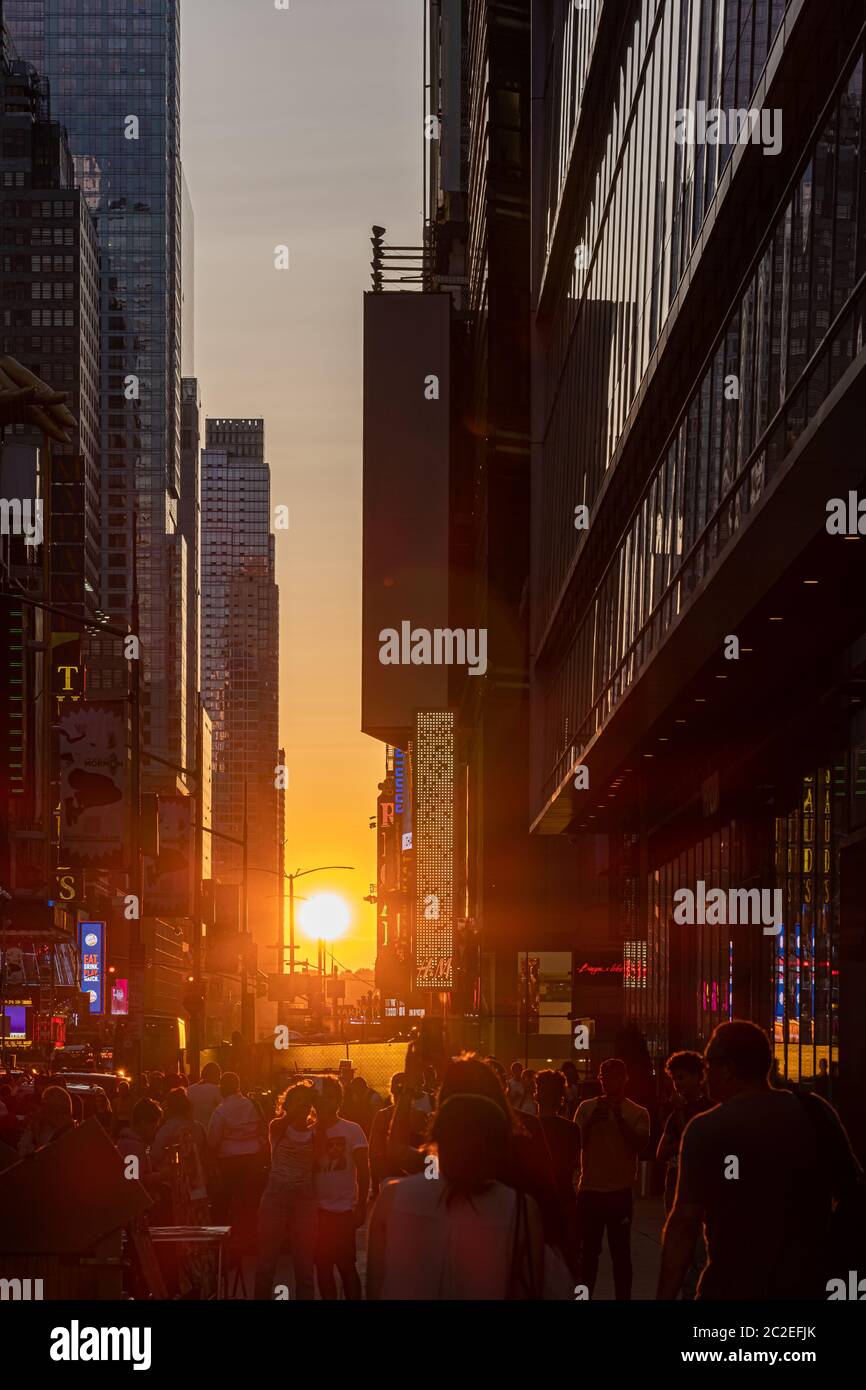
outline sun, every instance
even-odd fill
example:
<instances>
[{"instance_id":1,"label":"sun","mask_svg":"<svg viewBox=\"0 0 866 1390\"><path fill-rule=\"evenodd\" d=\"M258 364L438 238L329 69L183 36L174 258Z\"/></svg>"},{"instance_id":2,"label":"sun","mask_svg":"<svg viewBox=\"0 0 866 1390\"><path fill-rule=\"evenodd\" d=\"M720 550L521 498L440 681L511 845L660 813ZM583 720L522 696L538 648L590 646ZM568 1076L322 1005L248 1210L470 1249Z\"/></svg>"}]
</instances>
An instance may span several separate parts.
<instances>
[{"instance_id":1,"label":"sun","mask_svg":"<svg viewBox=\"0 0 866 1390\"><path fill-rule=\"evenodd\" d=\"M350 920L350 911L347 903L339 895L331 893L321 893L313 896L300 905L298 914L301 927L307 937L313 940L333 941L343 936L348 928Z\"/></svg>"}]
</instances>

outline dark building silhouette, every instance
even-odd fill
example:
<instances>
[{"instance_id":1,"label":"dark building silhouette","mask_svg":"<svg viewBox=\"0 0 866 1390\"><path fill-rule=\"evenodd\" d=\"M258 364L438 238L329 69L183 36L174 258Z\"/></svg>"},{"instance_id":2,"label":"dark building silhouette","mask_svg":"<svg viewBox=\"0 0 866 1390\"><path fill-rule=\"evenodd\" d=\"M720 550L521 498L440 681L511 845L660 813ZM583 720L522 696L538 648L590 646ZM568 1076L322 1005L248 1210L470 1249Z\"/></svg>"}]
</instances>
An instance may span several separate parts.
<instances>
[{"instance_id":1,"label":"dark building silhouette","mask_svg":"<svg viewBox=\"0 0 866 1390\"><path fill-rule=\"evenodd\" d=\"M365 454L365 695L385 683L405 690L403 731L364 708L364 730L398 745L411 769L408 809L412 835L402 851L403 870L385 868L389 921L401 924L393 941L382 928L383 885L380 866L380 989L392 994L405 964L405 913L413 911L414 1002L454 1017L454 1038L506 1055L542 1058L571 1052L571 951L579 939L595 947L607 931L603 889L593 883L579 905L576 891L579 858L564 841L536 842L529 832L528 592L530 543L530 5L444 2L427 7L425 226L415 270L423 293L402 292L398 253L375 251L374 288L366 303ZM485 673L472 675L467 664L377 668L372 644L406 567L382 555L420 556L403 617L421 626L485 633L487 662ZM421 471L416 493L429 499L421 508L402 505L402 481L390 488L371 413L384 426L405 408L418 417L418 440L403 445L402 476ZM444 300L449 310L448 370L435 401L424 402L421 361L417 364L418 391L404 377L404 363L443 355L425 304ZM436 766L444 760L452 766L450 887L446 897L419 878L428 844L442 852L443 788ZM529 959L547 991L544 1024L529 1022L522 985ZM400 366L389 370L370 349L379 319L394 325L386 339ZM436 407L448 402L449 442L430 460ZM445 959L442 933L424 915L444 902L452 943ZM431 750L443 746L427 776L421 764L421 729ZM424 785L435 787L436 822L425 827ZM447 535L440 534L437 486L447 488ZM395 322L415 315L415 333L400 339ZM454 731L429 721L451 711Z\"/></svg>"},{"instance_id":2,"label":"dark building silhouette","mask_svg":"<svg viewBox=\"0 0 866 1390\"><path fill-rule=\"evenodd\" d=\"M182 567L181 579L184 586L184 622L178 614L172 633L172 640L178 644L177 660L183 660L181 686L194 694L201 690L200 650L201 641L201 399L198 380L185 377L182 382L181 427L181 483L178 514L178 531L175 539L175 563ZM188 757L193 759L196 746L196 721L197 701L189 699L171 710L171 719L185 721L184 740ZM173 730L173 742L180 742Z\"/></svg>"}]
</instances>

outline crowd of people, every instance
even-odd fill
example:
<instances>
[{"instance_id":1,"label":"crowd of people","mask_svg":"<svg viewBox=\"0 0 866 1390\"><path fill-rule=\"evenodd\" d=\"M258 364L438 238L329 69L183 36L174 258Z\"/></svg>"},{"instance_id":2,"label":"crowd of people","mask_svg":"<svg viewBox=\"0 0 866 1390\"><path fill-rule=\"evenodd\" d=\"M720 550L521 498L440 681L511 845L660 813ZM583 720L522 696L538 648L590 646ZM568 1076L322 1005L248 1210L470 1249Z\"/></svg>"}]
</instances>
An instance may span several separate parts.
<instances>
[{"instance_id":1,"label":"crowd of people","mask_svg":"<svg viewBox=\"0 0 866 1390\"><path fill-rule=\"evenodd\" d=\"M670 1096L659 1114L632 1098L627 1064L616 1056L601 1062L597 1078L582 1081L572 1063L536 1072L469 1053L433 1064L410 1042L404 1071L394 1076L385 1100L358 1077L323 1076L289 1083L270 1122L235 1073L209 1063L193 1085L182 1075L149 1074L136 1097L125 1082L95 1115L154 1199L150 1220L225 1223L255 1269L253 1297L335 1298L383 1300L592 1299L606 1237L618 1301L632 1296L631 1228L640 1161L654 1159L664 1175L665 1225L657 1295L661 1299L822 1298L830 1265L855 1259L864 1239L864 1178L836 1112L819 1092L800 1093L776 1080L767 1036L753 1024L736 1021L718 1026L704 1053L677 1051L665 1064ZM57 1078L47 1078L19 1105L9 1085L0 1085L0 1139L27 1157L77 1124L76 1100ZM368 1226L367 1235L366 1291L358 1267L357 1232ZM276 1284L283 1257L291 1257L292 1285Z\"/></svg>"}]
</instances>

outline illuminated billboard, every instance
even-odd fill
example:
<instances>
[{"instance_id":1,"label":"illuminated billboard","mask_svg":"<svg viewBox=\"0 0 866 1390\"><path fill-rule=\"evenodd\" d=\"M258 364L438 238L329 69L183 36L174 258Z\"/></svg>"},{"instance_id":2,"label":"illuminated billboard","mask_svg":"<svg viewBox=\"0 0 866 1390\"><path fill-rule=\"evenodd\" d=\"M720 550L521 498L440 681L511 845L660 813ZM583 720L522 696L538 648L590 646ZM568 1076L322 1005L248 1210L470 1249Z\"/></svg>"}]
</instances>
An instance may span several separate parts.
<instances>
[{"instance_id":1,"label":"illuminated billboard","mask_svg":"<svg viewBox=\"0 0 866 1390\"><path fill-rule=\"evenodd\" d=\"M27 1038L26 1019L26 1006L17 1004L10 1004L5 1006L4 1010L6 1022L5 1027L5 1033L0 1033L7 1042L21 1041Z\"/></svg>"},{"instance_id":2,"label":"illuminated billboard","mask_svg":"<svg viewBox=\"0 0 866 1390\"><path fill-rule=\"evenodd\" d=\"M80 973L80 988L90 999L89 1010L91 1014L102 1014L104 1010L104 946L105 926L104 922L81 922L79 926L79 945L81 966Z\"/></svg>"},{"instance_id":3,"label":"illuminated billboard","mask_svg":"<svg viewBox=\"0 0 866 1390\"><path fill-rule=\"evenodd\" d=\"M60 778L60 840L64 862L71 868L123 868L125 861L125 807L127 748L127 714L123 702L93 702L64 708L57 723Z\"/></svg>"},{"instance_id":4,"label":"illuminated billboard","mask_svg":"<svg viewBox=\"0 0 866 1390\"><path fill-rule=\"evenodd\" d=\"M129 991L127 978L116 978L112 980L111 991L111 1016L129 1016Z\"/></svg>"},{"instance_id":5,"label":"illuminated billboard","mask_svg":"<svg viewBox=\"0 0 866 1390\"><path fill-rule=\"evenodd\" d=\"M413 838L416 866L415 978L417 987L442 990L451 989L453 984L454 884L454 800L455 786L454 763L455 726L453 713L449 711L419 711L416 716L414 774L415 809L416 814Z\"/></svg>"}]
</instances>

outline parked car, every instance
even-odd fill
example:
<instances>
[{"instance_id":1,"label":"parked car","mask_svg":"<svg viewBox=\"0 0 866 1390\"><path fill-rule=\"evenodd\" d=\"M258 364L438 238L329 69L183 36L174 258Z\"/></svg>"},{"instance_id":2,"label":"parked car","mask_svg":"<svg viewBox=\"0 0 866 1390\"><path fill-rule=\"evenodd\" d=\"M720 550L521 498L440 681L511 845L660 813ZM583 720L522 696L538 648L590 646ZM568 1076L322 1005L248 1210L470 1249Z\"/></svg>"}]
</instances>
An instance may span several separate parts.
<instances>
[{"instance_id":1,"label":"parked car","mask_svg":"<svg viewBox=\"0 0 866 1390\"><path fill-rule=\"evenodd\" d=\"M67 1071L63 1070L57 1077L70 1091L81 1086L101 1089L111 1101L116 1094L119 1081L126 1079L121 1074L106 1072Z\"/></svg>"},{"instance_id":2,"label":"parked car","mask_svg":"<svg viewBox=\"0 0 866 1390\"><path fill-rule=\"evenodd\" d=\"M71 1096L80 1098L82 1105L82 1118L85 1120L98 1113L103 1108L100 1101L108 1099L106 1090L100 1085L93 1084L77 1081L68 1083L67 1089Z\"/></svg>"}]
</instances>

